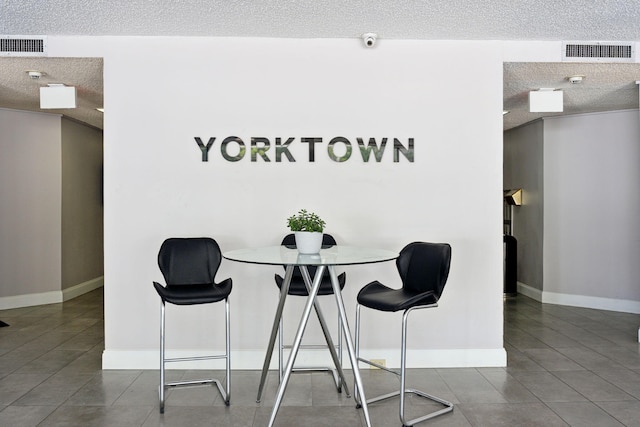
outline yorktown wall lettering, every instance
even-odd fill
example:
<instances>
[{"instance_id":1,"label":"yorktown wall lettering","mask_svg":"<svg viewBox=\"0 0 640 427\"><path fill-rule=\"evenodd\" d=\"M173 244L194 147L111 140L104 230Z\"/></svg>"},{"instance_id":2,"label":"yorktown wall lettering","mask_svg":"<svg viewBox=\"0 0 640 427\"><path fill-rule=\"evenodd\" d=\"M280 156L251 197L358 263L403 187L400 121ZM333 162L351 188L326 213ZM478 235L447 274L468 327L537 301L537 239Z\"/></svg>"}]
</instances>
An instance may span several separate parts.
<instances>
[{"instance_id":1,"label":"yorktown wall lettering","mask_svg":"<svg viewBox=\"0 0 640 427\"><path fill-rule=\"evenodd\" d=\"M306 144L306 157L309 162L315 162L316 152L326 151L330 159L336 162L345 162L350 159L354 151L352 142L347 138L339 136L330 139L324 148L325 141L320 137L301 137L297 139L293 137L284 138L276 137L273 142L264 137L251 137L250 144L250 156L251 162L263 161L271 163L272 159L277 163L285 161L290 162L297 162L292 152L301 158L305 156L294 149L300 144ZM368 163L372 157L377 162L381 162L387 146L388 138L381 138L378 144L375 138L370 138L365 142L364 138L357 137L356 142L358 150L363 161ZM230 136L223 139L219 146L222 157L229 162L236 162L242 160L247 153L247 146L243 140L236 136ZM414 138L408 138L405 145L397 138L393 138L393 162L399 162L401 156L410 162L414 162ZM210 152L218 137L209 137L206 143L202 137L194 137L195 141L201 152L202 162L208 162ZM304 145L297 150L304 152Z\"/></svg>"}]
</instances>

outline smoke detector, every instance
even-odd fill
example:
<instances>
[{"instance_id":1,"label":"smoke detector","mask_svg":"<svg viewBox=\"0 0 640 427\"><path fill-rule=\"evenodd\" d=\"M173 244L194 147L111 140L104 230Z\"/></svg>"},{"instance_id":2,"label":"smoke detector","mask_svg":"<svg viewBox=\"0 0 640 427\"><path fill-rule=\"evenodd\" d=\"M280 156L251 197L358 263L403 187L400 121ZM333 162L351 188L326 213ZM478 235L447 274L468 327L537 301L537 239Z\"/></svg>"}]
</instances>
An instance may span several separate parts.
<instances>
[{"instance_id":1,"label":"smoke detector","mask_svg":"<svg viewBox=\"0 0 640 427\"><path fill-rule=\"evenodd\" d=\"M578 84L582 83L583 79L586 76L579 75L575 75L567 78L570 83L573 84Z\"/></svg>"},{"instance_id":2,"label":"smoke detector","mask_svg":"<svg viewBox=\"0 0 640 427\"><path fill-rule=\"evenodd\" d=\"M36 80L40 79L44 74L44 73L38 71L32 70L28 70L30 71L26 71L26 72L31 79Z\"/></svg>"}]
</instances>

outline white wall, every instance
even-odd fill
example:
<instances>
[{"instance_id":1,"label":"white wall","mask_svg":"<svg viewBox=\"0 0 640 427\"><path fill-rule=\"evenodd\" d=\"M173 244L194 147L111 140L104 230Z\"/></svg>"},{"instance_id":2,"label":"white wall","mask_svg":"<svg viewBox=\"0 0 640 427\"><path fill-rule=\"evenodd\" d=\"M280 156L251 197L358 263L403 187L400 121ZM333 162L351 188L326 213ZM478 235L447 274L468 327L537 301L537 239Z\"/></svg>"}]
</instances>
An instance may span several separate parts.
<instances>
[{"instance_id":1,"label":"white wall","mask_svg":"<svg viewBox=\"0 0 640 427\"><path fill-rule=\"evenodd\" d=\"M512 233L517 240L517 271L518 281L542 293L543 288L543 269L544 195L543 132L544 128L542 120L538 120L508 131L504 135L504 189L523 189L522 206L513 207L513 220Z\"/></svg>"},{"instance_id":2,"label":"white wall","mask_svg":"<svg viewBox=\"0 0 640 427\"><path fill-rule=\"evenodd\" d=\"M514 208L515 235L518 240L518 291L543 302L636 313L640 312L640 291L637 286L640 254L640 195L636 188L640 178L640 122L637 110L610 112L546 118L506 132L504 176L505 188L523 188L523 206Z\"/></svg>"},{"instance_id":3,"label":"white wall","mask_svg":"<svg viewBox=\"0 0 640 427\"><path fill-rule=\"evenodd\" d=\"M62 142L62 186L61 190L62 204L62 221L61 244L62 251L61 286L69 292L74 289L91 287L91 283L102 283L103 271L103 208L102 191L103 135L101 130L87 126L64 117L61 124Z\"/></svg>"},{"instance_id":4,"label":"white wall","mask_svg":"<svg viewBox=\"0 0 640 427\"><path fill-rule=\"evenodd\" d=\"M60 272L61 250L60 245L61 223L61 151L60 116L0 109L0 309L51 302L60 299L61 276Z\"/></svg>"},{"instance_id":5,"label":"white wall","mask_svg":"<svg viewBox=\"0 0 640 427\"><path fill-rule=\"evenodd\" d=\"M454 249L450 279L438 309L416 314L410 338L411 366L474 366L505 365L502 341L502 250L501 223L502 167L502 62L500 45L489 42L452 42L382 41L373 49L363 49L360 40L326 40L203 38L111 38L49 37L50 54L58 56L105 56L105 109L105 368L157 368L159 300L150 282L162 279L155 260L160 243L169 236L213 236L225 251L248 246L276 245L287 232L285 218L304 206L325 217L328 231L342 243L399 250L413 240L448 241ZM218 278L233 277L234 289L231 296L233 368L260 368L277 298L273 275L279 268L223 262ZM188 310L168 307L168 348L201 350L222 343L221 311L207 307ZM328 139L336 136L390 138L415 140L415 163L402 158L395 164L389 150L381 163L364 163L356 152L346 163L331 162L325 151ZM248 142L251 137L296 137L291 149L298 162L251 162L249 155L235 164L222 159L219 150L221 139L233 134ZM373 349L391 365L398 364L399 321L390 324L388 315L365 316L371 326L361 342L365 353ZM357 290L375 278L399 287L394 263L346 268L348 281L344 296L351 317ZM307 160L307 148L298 138L310 136L324 137L313 164ZM207 163L202 163L195 137L217 137ZM302 302L294 301L287 311L287 327L294 330ZM474 62L473 78L469 79L468 64ZM316 330L311 330L310 338L320 338ZM327 319L336 313L327 306Z\"/></svg>"},{"instance_id":6,"label":"white wall","mask_svg":"<svg viewBox=\"0 0 640 427\"><path fill-rule=\"evenodd\" d=\"M640 313L640 289L637 284L640 273L640 194L637 187L640 182L640 129L638 112L634 110L546 119L544 123L544 176L545 199L544 222L544 286L546 301Z\"/></svg>"}]
</instances>

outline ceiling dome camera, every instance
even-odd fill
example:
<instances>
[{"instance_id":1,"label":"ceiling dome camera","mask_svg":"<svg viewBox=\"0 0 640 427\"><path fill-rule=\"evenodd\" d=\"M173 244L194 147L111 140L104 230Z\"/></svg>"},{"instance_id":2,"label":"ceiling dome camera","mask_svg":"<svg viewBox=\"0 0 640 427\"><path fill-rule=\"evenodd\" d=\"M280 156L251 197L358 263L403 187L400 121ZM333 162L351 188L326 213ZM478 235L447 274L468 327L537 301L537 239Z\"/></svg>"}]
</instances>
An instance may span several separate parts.
<instances>
[{"instance_id":1,"label":"ceiling dome camera","mask_svg":"<svg viewBox=\"0 0 640 427\"><path fill-rule=\"evenodd\" d=\"M377 34L373 33L366 33L362 35L362 37L365 47L370 47L368 48L374 47L375 44L377 39Z\"/></svg>"}]
</instances>

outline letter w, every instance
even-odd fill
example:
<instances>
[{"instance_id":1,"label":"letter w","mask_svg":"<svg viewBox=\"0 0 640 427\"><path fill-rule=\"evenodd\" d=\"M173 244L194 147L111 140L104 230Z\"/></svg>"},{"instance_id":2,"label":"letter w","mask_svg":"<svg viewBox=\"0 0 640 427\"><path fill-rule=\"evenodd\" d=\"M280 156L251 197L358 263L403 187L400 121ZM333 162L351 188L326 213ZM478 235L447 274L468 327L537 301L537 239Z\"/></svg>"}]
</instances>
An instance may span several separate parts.
<instances>
[{"instance_id":1,"label":"letter w","mask_svg":"<svg viewBox=\"0 0 640 427\"><path fill-rule=\"evenodd\" d=\"M368 162L371 152L373 151L376 161L376 162L380 162L386 146L387 138L383 138L379 148L376 144L375 138L370 138L366 147L362 138L357 137L357 142L364 162Z\"/></svg>"}]
</instances>

